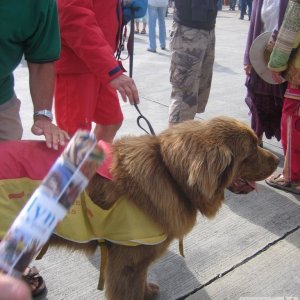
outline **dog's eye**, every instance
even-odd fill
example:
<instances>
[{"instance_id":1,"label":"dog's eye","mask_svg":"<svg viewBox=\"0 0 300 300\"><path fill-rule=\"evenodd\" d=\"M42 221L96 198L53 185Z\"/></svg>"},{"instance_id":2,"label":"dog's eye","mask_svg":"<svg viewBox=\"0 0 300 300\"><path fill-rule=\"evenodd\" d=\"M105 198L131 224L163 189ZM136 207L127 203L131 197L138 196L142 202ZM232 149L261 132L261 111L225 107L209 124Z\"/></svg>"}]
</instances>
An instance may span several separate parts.
<instances>
[{"instance_id":1,"label":"dog's eye","mask_svg":"<svg viewBox=\"0 0 300 300\"><path fill-rule=\"evenodd\" d=\"M243 161L244 164L244 162L247 163L251 163L251 162L253 163L257 161L258 157L258 152L256 151L250 151L252 152L248 153Z\"/></svg>"}]
</instances>

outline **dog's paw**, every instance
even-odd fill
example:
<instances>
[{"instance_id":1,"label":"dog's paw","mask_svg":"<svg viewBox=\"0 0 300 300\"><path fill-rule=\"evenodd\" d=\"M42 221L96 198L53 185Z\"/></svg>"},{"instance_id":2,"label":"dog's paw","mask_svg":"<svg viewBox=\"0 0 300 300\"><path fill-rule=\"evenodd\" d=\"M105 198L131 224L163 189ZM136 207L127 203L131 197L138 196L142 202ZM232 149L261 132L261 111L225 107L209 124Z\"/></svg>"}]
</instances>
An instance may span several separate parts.
<instances>
[{"instance_id":1,"label":"dog's paw","mask_svg":"<svg viewBox=\"0 0 300 300\"><path fill-rule=\"evenodd\" d=\"M159 292L159 286L156 284L152 283L148 283L146 288L144 300L150 300L155 299L156 296Z\"/></svg>"}]
</instances>

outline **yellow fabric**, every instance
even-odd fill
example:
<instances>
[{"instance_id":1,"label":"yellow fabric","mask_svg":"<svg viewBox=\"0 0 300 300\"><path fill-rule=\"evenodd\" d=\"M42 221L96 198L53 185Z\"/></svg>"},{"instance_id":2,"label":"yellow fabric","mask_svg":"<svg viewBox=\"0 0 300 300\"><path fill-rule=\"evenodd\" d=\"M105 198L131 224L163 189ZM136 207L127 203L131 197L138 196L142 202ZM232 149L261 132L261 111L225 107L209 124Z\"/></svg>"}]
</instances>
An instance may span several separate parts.
<instances>
[{"instance_id":1,"label":"yellow fabric","mask_svg":"<svg viewBox=\"0 0 300 300\"><path fill-rule=\"evenodd\" d=\"M162 243L166 238L165 233L147 216L134 205L123 197L120 198L110 210L103 210L93 203L87 194L84 191L75 202L64 219L56 228L55 234L72 241L79 242L86 242L92 240L106 240L123 245L134 246L141 244L152 245ZM0 238L4 236L9 227L34 190L39 185L40 181L23 178L11 179L0 180Z\"/></svg>"},{"instance_id":2,"label":"yellow fabric","mask_svg":"<svg viewBox=\"0 0 300 300\"><path fill-rule=\"evenodd\" d=\"M100 266L100 273L98 285L98 290L102 291L104 290L105 278L105 274L107 263L108 251L107 247L104 243L100 243L101 259Z\"/></svg>"}]
</instances>

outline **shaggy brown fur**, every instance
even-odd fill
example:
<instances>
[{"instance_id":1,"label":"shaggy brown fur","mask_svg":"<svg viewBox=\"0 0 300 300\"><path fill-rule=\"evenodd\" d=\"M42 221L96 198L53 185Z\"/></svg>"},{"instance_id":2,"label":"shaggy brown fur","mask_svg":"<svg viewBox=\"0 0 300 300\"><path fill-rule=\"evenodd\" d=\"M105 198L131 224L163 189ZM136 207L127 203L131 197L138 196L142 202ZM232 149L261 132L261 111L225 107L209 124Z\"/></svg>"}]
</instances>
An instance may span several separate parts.
<instances>
[{"instance_id":1,"label":"shaggy brown fur","mask_svg":"<svg viewBox=\"0 0 300 300\"><path fill-rule=\"evenodd\" d=\"M110 208L120 196L124 195L162 227L168 236L167 240L158 245L129 247L113 244L109 244L108 259L105 277L105 288L107 298L111 300L130 300L153 299L158 292L158 285L146 283L148 266L166 251L171 241L175 238L181 238L189 232L195 224L198 211L203 215L210 218L216 214L224 199L224 190L229 187L238 179L253 181L263 180L275 171L278 164L278 158L268 151L258 147L257 139L253 131L244 124L236 120L224 116L206 121L188 121L166 130L157 136L125 137L115 142L112 147L113 160L112 169L113 180L110 181L96 174L89 183L87 190L93 202L105 209ZM94 249L96 243L85 244L85 249ZM52 239L55 244L71 245L65 241L60 241ZM78 247L74 242L73 246Z\"/></svg>"},{"instance_id":2,"label":"shaggy brown fur","mask_svg":"<svg viewBox=\"0 0 300 300\"><path fill-rule=\"evenodd\" d=\"M188 121L166 130L157 136L125 137L113 143L113 163L112 167L113 181L109 181L98 175L94 176L88 187L88 191L93 201L101 207L107 209L123 194L161 226L168 235L168 239L161 244L154 246L145 246L129 247L111 244L109 248L105 287L107 298L111 300L127 300L153 299L159 288L154 284L146 284L147 272L149 265L166 251L171 241L175 238L181 238L189 232L195 224L198 210L203 215L210 218L216 214L224 199L224 190L229 187L234 181L241 178L250 181L258 181L264 179L274 172L278 164L278 158L268 151L258 147L257 139L252 130L242 123L233 119L225 117L220 117L205 121Z\"/></svg>"}]
</instances>

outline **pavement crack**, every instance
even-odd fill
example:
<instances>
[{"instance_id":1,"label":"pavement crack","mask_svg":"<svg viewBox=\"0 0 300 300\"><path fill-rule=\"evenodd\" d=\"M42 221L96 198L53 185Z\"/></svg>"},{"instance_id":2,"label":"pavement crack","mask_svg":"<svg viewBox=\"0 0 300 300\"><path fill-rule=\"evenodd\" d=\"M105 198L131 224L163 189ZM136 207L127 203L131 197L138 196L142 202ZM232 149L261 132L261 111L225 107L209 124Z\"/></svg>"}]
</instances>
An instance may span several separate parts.
<instances>
[{"instance_id":1,"label":"pavement crack","mask_svg":"<svg viewBox=\"0 0 300 300\"><path fill-rule=\"evenodd\" d=\"M287 237L295 232L300 229L300 225L299 225L287 232L282 236L268 244L264 247L250 256L246 258L240 262L232 266L232 267L225 271L217 275L188 294L184 296L175 299L178 300L182 300L187 298L187 297L192 295L201 290L207 286L213 283L224 276L233 271L237 268L247 263L252 260L259 255L286 238Z\"/></svg>"}]
</instances>

